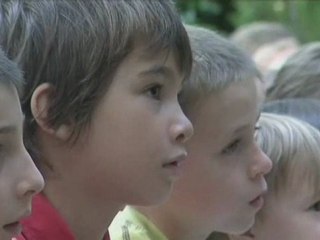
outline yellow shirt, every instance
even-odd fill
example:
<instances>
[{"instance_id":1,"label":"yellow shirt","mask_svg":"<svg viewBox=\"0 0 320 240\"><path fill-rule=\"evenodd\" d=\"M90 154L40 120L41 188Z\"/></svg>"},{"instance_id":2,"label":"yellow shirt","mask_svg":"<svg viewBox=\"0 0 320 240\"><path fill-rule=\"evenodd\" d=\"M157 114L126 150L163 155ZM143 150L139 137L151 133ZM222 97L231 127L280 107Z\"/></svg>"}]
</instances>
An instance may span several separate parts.
<instances>
[{"instance_id":1,"label":"yellow shirt","mask_svg":"<svg viewBox=\"0 0 320 240\"><path fill-rule=\"evenodd\" d=\"M125 210L119 212L114 219L111 224L109 228L110 239L113 240L168 240L160 231L157 227L142 214L132 207L128 206L123 209Z\"/></svg>"}]
</instances>

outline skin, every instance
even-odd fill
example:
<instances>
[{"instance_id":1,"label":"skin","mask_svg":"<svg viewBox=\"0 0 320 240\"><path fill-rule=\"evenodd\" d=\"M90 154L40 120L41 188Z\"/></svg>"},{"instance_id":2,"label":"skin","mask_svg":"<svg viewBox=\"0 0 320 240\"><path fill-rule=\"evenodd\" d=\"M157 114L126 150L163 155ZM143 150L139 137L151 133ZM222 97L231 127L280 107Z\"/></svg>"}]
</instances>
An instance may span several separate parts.
<instances>
[{"instance_id":1,"label":"skin","mask_svg":"<svg viewBox=\"0 0 320 240\"><path fill-rule=\"evenodd\" d=\"M320 239L320 194L314 195L314 188L307 183L299 183L299 187L291 187L282 191L275 196L275 194L271 192L266 196L266 204L259 214L256 222L250 231L253 236L233 236L229 239L236 240L250 240L254 239L259 240L272 240L276 239L291 240L302 240L300 239L311 240Z\"/></svg>"},{"instance_id":2,"label":"skin","mask_svg":"<svg viewBox=\"0 0 320 240\"><path fill-rule=\"evenodd\" d=\"M172 194L168 202L161 206L154 208L139 208L144 214L150 218L169 239L198 239L206 239L212 231L243 232L252 226L257 212L261 206L251 206L251 201L265 192L267 188L264 175L271 170L272 164L270 160L260 149L255 142L254 138L255 126L259 113L259 101L261 97L258 93L258 88L254 80L248 80L232 84L224 90L210 95L188 110L188 115L194 126L194 136L187 144L188 158L184 166L184 174L176 183Z\"/></svg>"},{"instance_id":3,"label":"skin","mask_svg":"<svg viewBox=\"0 0 320 240\"><path fill-rule=\"evenodd\" d=\"M44 184L43 177L35 166L30 156L24 147L22 133L23 117L20 106L19 100L16 89L12 86L0 84L0 170L0 239L3 240L10 239L15 235L20 234L21 228L19 221L31 213L31 204L33 196L43 188ZM8 224L14 224L11 228Z\"/></svg>"},{"instance_id":4,"label":"skin","mask_svg":"<svg viewBox=\"0 0 320 240\"><path fill-rule=\"evenodd\" d=\"M146 58L144 51L138 47L123 62L118 69L108 90L97 106L88 130L82 134L74 145L67 144L66 140L73 124L63 125L56 129L49 128L46 122L46 110L50 101L49 97L52 90L49 86L43 85L38 87L33 96L33 111L39 125L38 136L43 159L51 164L56 171L47 176L47 186L43 191L67 221L77 239L101 239L111 221L121 207L126 204L152 205L160 203L167 199L172 189L173 184L179 175L180 166L167 164L176 161L184 160L186 156L185 142L190 138L193 132L193 126L183 113L177 99L177 95L181 88L183 78L178 70L173 53L162 53Z\"/></svg>"}]
</instances>

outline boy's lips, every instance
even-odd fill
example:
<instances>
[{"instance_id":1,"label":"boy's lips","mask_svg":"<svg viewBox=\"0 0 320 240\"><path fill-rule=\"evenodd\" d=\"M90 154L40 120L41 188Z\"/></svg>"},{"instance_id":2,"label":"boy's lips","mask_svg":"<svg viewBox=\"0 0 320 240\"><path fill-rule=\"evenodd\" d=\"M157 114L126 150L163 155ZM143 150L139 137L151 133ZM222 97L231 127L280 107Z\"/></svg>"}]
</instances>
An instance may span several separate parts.
<instances>
[{"instance_id":1,"label":"boy's lips","mask_svg":"<svg viewBox=\"0 0 320 240\"><path fill-rule=\"evenodd\" d=\"M171 158L170 159L170 160L163 164L163 168L164 167L179 166L181 162L185 160L187 156L187 153L185 152L180 154L179 154Z\"/></svg>"},{"instance_id":2,"label":"boy's lips","mask_svg":"<svg viewBox=\"0 0 320 240\"><path fill-rule=\"evenodd\" d=\"M257 197L251 201L250 202L250 206L255 207L253 208L261 209L264 203L264 200L262 196L261 195Z\"/></svg>"},{"instance_id":3,"label":"boy's lips","mask_svg":"<svg viewBox=\"0 0 320 240\"><path fill-rule=\"evenodd\" d=\"M4 230L9 233L13 236L15 236L21 233L22 227L20 222L18 220L17 222L13 222L5 225L3 227Z\"/></svg>"},{"instance_id":4,"label":"boy's lips","mask_svg":"<svg viewBox=\"0 0 320 240\"><path fill-rule=\"evenodd\" d=\"M264 190L250 201L249 204L251 206L258 209L261 209L264 203L264 201L263 197L266 193L267 191L266 189Z\"/></svg>"},{"instance_id":5,"label":"boy's lips","mask_svg":"<svg viewBox=\"0 0 320 240\"><path fill-rule=\"evenodd\" d=\"M186 160L187 155L188 154L184 152L184 153L174 156L176 157L169 158L171 159L162 165L162 166L165 170L169 171L170 175L172 175L176 177L180 175L181 175L181 163Z\"/></svg>"},{"instance_id":6,"label":"boy's lips","mask_svg":"<svg viewBox=\"0 0 320 240\"><path fill-rule=\"evenodd\" d=\"M30 209L26 211L23 215L15 220L12 220L14 221L7 224L3 225L3 227L2 227L5 231L10 233L13 236L15 236L21 233L22 227L20 221L25 218L29 216L30 216L31 212L31 207Z\"/></svg>"},{"instance_id":7,"label":"boy's lips","mask_svg":"<svg viewBox=\"0 0 320 240\"><path fill-rule=\"evenodd\" d=\"M252 230L250 228L249 230L241 235L241 236L245 236L250 238L254 238L254 234L250 231Z\"/></svg>"}]
</instances>

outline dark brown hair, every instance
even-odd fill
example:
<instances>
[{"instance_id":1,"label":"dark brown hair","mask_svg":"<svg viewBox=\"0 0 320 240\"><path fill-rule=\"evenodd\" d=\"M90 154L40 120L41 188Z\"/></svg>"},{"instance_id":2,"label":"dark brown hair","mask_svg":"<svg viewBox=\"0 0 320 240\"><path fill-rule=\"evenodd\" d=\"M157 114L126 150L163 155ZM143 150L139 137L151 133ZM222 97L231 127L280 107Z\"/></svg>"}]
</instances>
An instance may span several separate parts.
<instances>
[{"instance_id":1,"label":"dark brown hair","mask_svg":"<svg viewBox=\"0 0 320 240\"><path fill-rule=\"evenodd\" d=\"M85 127L89 125L93 112L99 101L106 92L112 81L114 73L122 62L133 50L137 44L144 44L147 54L154 54L159 51L173 51L180 71L187 78L190 74L192 59L188 36L172 2L167 0L85 0L2 0L0 10L0 43L9 57L16 61L25 73L26 85L22 100L22 107L26 119L25 134L28 141L34 136L36 125L30 109L30 99L35 89L42 83L48 82L55 88L48 114L50 126L57 127L64 123L72 121L75 125L73 136L78 136Z\"/></svg>"}]
</instances>

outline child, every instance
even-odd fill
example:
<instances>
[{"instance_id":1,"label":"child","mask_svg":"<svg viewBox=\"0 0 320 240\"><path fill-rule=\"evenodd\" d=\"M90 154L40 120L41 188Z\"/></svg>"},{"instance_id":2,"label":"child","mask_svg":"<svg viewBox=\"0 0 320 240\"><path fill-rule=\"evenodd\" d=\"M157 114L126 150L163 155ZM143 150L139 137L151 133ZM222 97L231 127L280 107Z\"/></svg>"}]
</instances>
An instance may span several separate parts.
<instances>
[{"instance_id":1,"label":"child","mask_svg":"<svg viewBox=\"0 0 320 240\"><path fill-rule=\"evenodd\" d=\"M247 240L251 239L262 240L299 240L303 239L308 240L313 240L320 239L319 203L320 199L320 151L319 147L320 137L320 131L305 122L300 121L291 117L266 113L261 116L259 123L261 128L257 135L257 140L265 152L273 160L274 168L267 177L269 188L268 194L265 197L265 204L261 211L257 215L256 222L250 231L244 236L231 236L230 239L237 240Z\"/></svg>"},{"instance_id":2,"label":"child","mask_svg":"<svg viewBox=\"0 0 320 240\"><path fill-rule=\"evenodd\" d=\"M184 84L180 99L184 110L194 126L194 137L187 143L188 159L184 165L184 173L174 186L173 193L165 204L155 207L126 207L115 219L110 227L110 235L112 240L123 239L164 239L205 240L213 230L218 230L233 233L242 233L252 226L256 213L261 207L263 203L262 196L268 188L263 176L271 170L271 162L257 146L254 139L255 125L258 118L261 98L257 85L259 75L251 59L228 41L208 30L195 27L187 27L194 58L194 66L191 79Z\"/></svg>"},{"instance_id":3,"label":"child","mask_svg":"<svg viewBox=\"0 0 320 240\"><path fill-rule=\"evenodd\" d=\"M34 214L25 222L23 237L31 240L46 239L89 239L95 240L108 239L107 227L118 211L126 204L149 205L158 204L167 199L173 184L179 174L180 164L186 157L185 142L192 135L193 129L190 122L183 113L177 99L184 78L188 78L192 62L191 52L188 37L180 18L170 0L99 0L91 1L87 0L67 1L45 0L38 1L10 0L1 2L1 13L0 42L9 54L21 67L25 73L27 83L22 100L22 105L26 118L26 134L29 140L28 146L45 178L46 186L42 194L36 197L34 204Z\"/></svg>"},{"instance_id":4,"label":"child","mask_svg":"<svg viewBox=\"0 0 320 240\"><path fill-rule=\"evenodd\" d=\"M43 188L44 182L42 177L29 155L24 146L22 136L23 116L19 102L18 91L22 84L22 74L16 65L7 58L2 50L0 50L0 240L7 240L20 233L21 229L20 221L25 217L29 215L31 211L31 201L34 195L38 193Z\"/></svg>"},{"instance_id":5,"label":"child","mask_svg":"<svg viewBox=\"0 0 320 240\"><path fill-rule=\"evenodd\" d=\"M267 101L288 98L311 98L320 99L320 42L312 42L314 43L309 43L301 47L299 51L288 59L285 63L279 70L275 77L274 83L273 87L268 90L267 95Z\"/></svg>"},{"instance_id":6,"label":"child","mask_svg":"<svg viewBox=\"0 0 320 240\"><path fill-rule=\"evenodd\" d=\"M233 42L244 49L249 52L264 76L263 80L266 88L267 89L273 85L274 76L277 70L284 64L287 59L299 49L300 45L299 41L293 32L286 26L277 22L253 22L240 27L229 37Z\"/></svg>"}]
</instances>

